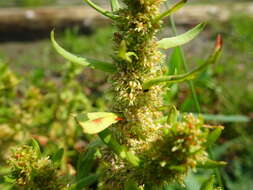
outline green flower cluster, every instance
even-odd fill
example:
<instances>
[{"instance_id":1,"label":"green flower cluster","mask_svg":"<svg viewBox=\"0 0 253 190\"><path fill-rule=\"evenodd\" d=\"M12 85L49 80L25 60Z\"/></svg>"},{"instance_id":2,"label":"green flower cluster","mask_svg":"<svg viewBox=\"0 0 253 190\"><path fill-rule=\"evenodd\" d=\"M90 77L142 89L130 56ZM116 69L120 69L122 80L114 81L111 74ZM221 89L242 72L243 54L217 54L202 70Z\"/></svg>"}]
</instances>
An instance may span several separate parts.
<instances>
[{"instance_id":1,"label":"green flower cluster","mask_svg":"<svg viewBox=\"0 0 253 190\"><path fill-rule=\"evenodd\" d=\"M28 187L32 190L63 190L67 188L63 178L58 174L57 166L47 157L41 157L38 152L34 148L29 146L23 145L13 150L11 157L8 162L11 169L11 173L10 177L16 180L16 184L22 187Z\"/></svg>"}]
</instances>

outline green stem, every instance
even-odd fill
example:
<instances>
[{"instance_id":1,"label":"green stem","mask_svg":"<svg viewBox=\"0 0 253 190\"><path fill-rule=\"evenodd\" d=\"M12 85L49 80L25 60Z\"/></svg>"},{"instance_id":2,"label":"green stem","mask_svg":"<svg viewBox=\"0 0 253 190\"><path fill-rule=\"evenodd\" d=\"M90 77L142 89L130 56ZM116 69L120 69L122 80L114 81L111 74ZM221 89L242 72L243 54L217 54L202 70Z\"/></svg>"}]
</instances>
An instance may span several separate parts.
<instances>
[{"instance_id":1,"label":"green stem","mask_svg":"<svg viewBox=\"0 0 253 190\"><path fill-rule=\"evenodd\" d=\"M112 20L116 20L114 19L118 18L118 16L113 14L110 12L105 10L92 2L93 1L88 0L84 0L84 2L85 2L97 11L103 15L112 19Z\"/></svg>"},{"instance_id":2,"label":"green stem","mask_svg":"<svg viewBox=\"0 0 253 190\"><path fill-rule=\"evenodd\" d=\"M120 9L120 6L118 0L110 0L111 7L112 11L116 11Z\"/></svg>"},{"instance_id":3,"label":"green stem","mask_svg":"<svg viewBox=\"0 0 253 190\"><path fill-rule=\"evenodd\" d=\"M154 22L158 22L164 18L170 15L178 10L184 6L187 1L188 0L181 0L181 1L177 3L164 12L159 15L155 18Z\"/></svg>"},{"instance_id":4,"label":"green stem","mask_svg":"<svg viewBox=\"0 0 253 190\"><path fill-rule=\"evenodd\" d=\"M188 83L191 90L194 102L198 113L202 112L201 111L200 105L198 99L194 84L192 81L189 81ZM179 45L179 50L181 55L183 66L186 73L189 69L187 64L186 61L184 53L181 47ZM172 15L170 18L170 19L172 27L172 32L173 30L174 35L177 35L177 32L175 24L173 17Z\"/></svg>"},{"instance_id":5,"label":"green stem","mask_svg":"<svg viewBox=\"0 0 253 190\"><path fill-rule=\"evenodd\" d=\"M127 161L132 164L132 165L137 167L138 166L140 165L140 159L135 155L131 152L127 151L127 148L119 144L113 136L112 132L108 129L106 129L104 130L98 134L102 141L110 148L122 159Z\"/></svg>"},{"instance_id":6,"label":"green stem","mask_svg":"<svg viewBox=\"0 0 253 190\"><path fill-rule=\"evenodd\" d=\"M222 190L224 190L224 187L221 175L221 172L219 168L214 168L213 171L215 173L216 179L218 183ZM213 160L214 160L213 152L211 147L209 147L208 150L210 159Z\"/></svg>"},{"instance_id":7,"label":"green stem","mask_svg":"<svg viewBox=\"0 0 253 190\"><path fill-rule=\"evenodd\" d=\"M216 61L210 58L206 62L195 69L187 73L179 75L175 75L165 76L154 78L147 81L143 83L143 89L146 90L150 88L151 86L156 85L163 82L171 83L175 83L184 82L184 81L193 79L197 73L201 72L204 69L210 64L214 63ZM189 83L191 84L190 86L192 90L193 94L195 94L195 103L197 103L198 105L197 109L200 114L201 111L198 103L196 93L193 84L193 82ZM185 60L183 62L185 66L186 66ZM188 70L188 68L185 68L185 70ZM183 60L184 60L184 55L182 59ZM181 50L181 49L179 50L183 53Z\"/></svg>"}]
</instances>

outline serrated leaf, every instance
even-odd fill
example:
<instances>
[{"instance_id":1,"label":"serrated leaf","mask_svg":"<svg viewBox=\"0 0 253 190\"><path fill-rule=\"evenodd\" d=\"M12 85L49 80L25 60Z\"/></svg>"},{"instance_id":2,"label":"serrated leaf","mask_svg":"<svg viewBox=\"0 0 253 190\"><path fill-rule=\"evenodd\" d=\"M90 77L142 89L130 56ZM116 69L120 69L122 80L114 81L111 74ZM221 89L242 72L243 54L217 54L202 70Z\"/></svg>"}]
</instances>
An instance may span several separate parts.
<instances>
[{"instance_id":1,"label":"serrated leaf","mask_svg":"<svg viewBox=\"0 0 253 190\"><path fill-rule=\"evenodd\" d=\"M100 132L104 130L111 125L118 122L120 120L117 114L106 112L95 112L93 113L88 113L86 118L85 115L86 114L77 114L75 117L75 118L77 122L82 128L84 133L89 134L95 134ZM81 118L83 119L80 119Z\"/></svg>"},{"instance_id":2,"label":"serrated leaf","mask_svg":"<svg viewBox=\"0 0 253 190\"><path fill-rule=\"evenodd\" d=\"M216 128L208 134L206 145L210 147L211 146L217 141L221 134L223 129L223 127L220 127Z\"/></svg>"},{"instance_id":3,"label":"serrated leaf","mask_svg":"<svg viewBox=\"0 0 253 190\"><path fill-rule=\"evenodd\" d=\"M206 24L204 23L202 23L185 33L174 37L169 38L165 38L159 41L158 42L158 48L165 49L171 48L175 47L180 46L187 43L196 37L204 28Z\"/></svg>"},{"instance_id":4,"label":"serrated leaf","mask_svg":"<svg viewBox=\"0 0 253 190\"><path fill-rule=\"evenodd\" d=\"M200 190L214 190L214 189L213 185L214 187L215 177L212 175L210 178L203 182L203 183L200 188Z\"/></svg>"},{"instance_id":5,"label":"serrated leaf","mask_svg":"<svg viewBox=\"0 0 253 190\"><path fill-rule=\"evenodd\" d=\"M61 148L52 156L51 160L52 160L54 164L59 165L60 165L62 159L64 154L64 150L65 149Z\"/></svg>"},{"instance_id":6,"label":"serrated leaf","mask_svg":"<svg viewBox=\"0 0 253 190\"><path fill-rule=\"evenodd\" d=\"M223 167L227 165L227 163L223 161L216 161L212 160L208 160L204 163L198 163L197 166L199 168L211 169L216 168Z\"/></svg>"},{"instance_id":7,"label":"serrated leaf","mask_svg":"<svg viewBox=\"0 0 253 190\"><path fill-rule=\"evenodd\" d=\"M54 35L54 31L51 31L51 41L54 48L57 52L67 60L74 63L79 64L86 67L89 67L100 70L105 72L112 73L116 71L116 67L113 65L106 62L90 59L81 57L73 54L69 52L60 46L55 40Z\"/></svg>"}]
</instances>

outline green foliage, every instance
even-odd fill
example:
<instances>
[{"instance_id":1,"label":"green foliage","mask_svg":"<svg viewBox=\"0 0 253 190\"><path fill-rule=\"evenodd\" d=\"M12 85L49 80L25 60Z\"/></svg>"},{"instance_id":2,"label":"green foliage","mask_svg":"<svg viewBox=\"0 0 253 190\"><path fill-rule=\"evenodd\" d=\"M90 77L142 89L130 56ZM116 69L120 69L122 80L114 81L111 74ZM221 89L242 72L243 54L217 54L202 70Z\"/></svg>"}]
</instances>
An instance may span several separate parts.
<instances>
[{"instance_id":1,"label":"green foliage","mask_svg":"<svg viewBox=\"0 0 253 190\"><path fill-rule=\"evenodd\" d=\"M107 72L111 73L115 72L116 68L111 64L104 62L91 59L90 59L79 57L75 55L70 53L65 50L55 41L54 36L54 31L52 31L51 34L51 39L53 46L57 52L61 55L66 59L74 63L79 64L85 67L89 67L88 66L92 68L101 70Z\"/></svg>"},{"instance_id":2,"label":"green foliage","mask_svg":"<svg viewBox=\"0 0 253 190\"><path fill-rule=\"evenodd\" d=\"M62 172L66 172L69 170L67 160L72 157L70 153L74 151L74 153L83 149L83 147L77 148L77 141L84 142L80 138L81 132L78 128L71 114L80 110L87 111L91 110L92 107L79 84L75 79L76 75L80 73L81 70L77 67L70 64L66 64L62 80L64 87L58 88L58 84L52 81L31 83L28 83L28 87L23 87L14 81L18 81L17 77L8 69L7 65L2 63L1 66L1 81L4 87L1 91L0 101L1 101L0 117L5 119L0 122L1 134L2 135L0 142L1 150L1 155L0 156L1 162L7 160L9 156L9 148L15 144L28 142L31 137L35 138L37 140L32 140L32 148L23 148L32 152L31 154L36 155L36 159L42 157L44 153L40 156L40 149L44 149L46 155L52 155L50 162L52 162L54 167L61 168ZM63 155L63 149L58 149L57 144L66 148L66 153ZM46 171L46 166L45 171L37 171L43 175ZM38 144L37 141L41 143L41 148ZM0 167L6 168L5 164ZM15 176L16 180L19 176ZM25 183L25 179L21 179ZM27 166L30 164L27 161ZM44 187L41 183L40 186ZM26 175L32 175L31 173Z\"/></svg>"},{"instance_id":3,"label":"green foliage","mask_svg":"<svg viewBox=\"0 0 253 190\"><path fill-rule=\"evenodd\" d=\"M215 181L215 177L213 176L212 176L204 182L201 187L200 190L214 190L213 186Z\"/></svg>"},{"instance_id":4,"label":"green foliage","mask_svg":"<svg viewBox=\"0 0 253 190\"><path fill-rule=\"evenodd\" d=\"M108 108L98 106L97 100L93 100L98 84L92 86L92 93L83 90L91 83L87 79L82 85L76 78L83 80L80 76L82 68L71 64L66 64L58 71L60 76L53 80L48 80L43 72L39 71L33 74L30 81L17 77L3 64L0 76L0 106L0 129L4 138L0 138L1 158L4 162L9 155L8 150L10 145L18 144L22 141L28 141L33 137L41 143L39 147L36 141L32 141L32 151L37 152L42 151L40 158L49 157L52 162L62 175L67 176L70 189L79 189L92 187L100 189L136 189L140 187L146 189L186 189L172 184L173 179L183 183L186 172L196 168L209 168L225 166L225 162L211 160L207 158L206 149L217 140L221 132L221 127L211 126L204 124L202 118L178 113L174 106L164 109L160 101L153 101L162 94L162 87L158 84L143 92L143 81L151 80L155 77L176 75L182 73L181 68L183 59L180 47L174 49L168 66L160 62L159 53L153 54L156 49L150 36L155 34L154 30L150 27L148 18L137 15L130 15L130 19L124 17L120 20L118 25L120 32L115 34L115 39L113 59L119 73L110 75L110 80L115 98ZM222 175L228 189L245 188L250 188L251 174L245 174L245 168L252 168L251 162L252 158L251 143L245 139L250 138L250 134L244 135L243 141L228 141L226 131L222 141L222 145L215 147L214 158L228 160L233 157L226 168L227 173ZM62 42L63 46L76 53L84 53L89 56L99 58L104 51L110 49L107 40L112 32L111 28L99 31L89 39L77 36L70 30L65 33L65 38ZM79 126L75 123L73 115L85 112L95 114L95 118L88 118L89 122L99 118L95 112L109 109L115 117L109 119L109 124L118 114L123 119L109 126L111 130L102 128L98 129L98 136L84 134ZM191 111L194 100L190 97L184 101L179 97L183 85L167 84L168 90L166 104L171 105L173 101L179 104L184 111ZM215 88L210 85L213 81L217 84L209 67L205 72L196 77L196 89L197 93L209 94ZM198 190L209 170L201 171L185 180L187 190ZM249 121L248 117L239 117L207 114L203 118L225 122ZM242 28L237 30L236 35L245 35L244 30L251 25L246 22L240 25L239 19L229 27ZM131 1L125 0L126 5L135 7L129 12L125 10L121 13L114 12L120 16L131 14L136 10L141 11L139 7ZM152 66L157 68L161 66L168 67L168 71L152 72ZM124 59L119 52L121 41L125 42ZM8 173L4 164L0 169L0 175L4 175ZM4 189L12 188L13 180L5 178L12 184L5 184ZM139 30L126 30L129 22ZM199 97L202 104L204 99L212 99L210 95ZM210 178L201 188L209 188ZM250 102L242 108L244 110L250 109ZM146 55L150 60L142 64ZM227 113L235 113L228 107ZM89 125L88 128L96 128L96 125ZM138 42L145 44L145 46L138 46ZM143 3L142 8L151 4ZM144 28L140 23L148 23ZM151 62L160 64L153 66ZM224 78L232 76L228 73ZM161 118L165 122L157 122ZM57 145L65 148L60 150ZM233 127L225 130L232 131ZM145 12L150 16L152 12ZM86 93L90 95L88 101ZM4 180L0 177L0 184ZM217 67L223 68L224 64ZM219 112L219 109L211 112ZM166 114L169 117L161 117ZM98 47L100 43L103 48ZM214 100L209 101L216 104ZM229 151L226 156L225 151ZM151 75L147 74L151 71ZM239 130L243 133L243 129Z\"/></svg>"},{"instance_id":5,"label":"green foliage","mask_svg":"<svg viewBox=\"0 0 253 190\"><path fill-rule=\"evenodd\" d=\"M179 46L187 43L193 39L204 29L205 25L205 23L202 23L196 26L192 29L185 33L178 36L173 37L169 38L165 38L159 41L158 42L158 47L163 49L167 49Z\"/></svg>"}]
</instances>

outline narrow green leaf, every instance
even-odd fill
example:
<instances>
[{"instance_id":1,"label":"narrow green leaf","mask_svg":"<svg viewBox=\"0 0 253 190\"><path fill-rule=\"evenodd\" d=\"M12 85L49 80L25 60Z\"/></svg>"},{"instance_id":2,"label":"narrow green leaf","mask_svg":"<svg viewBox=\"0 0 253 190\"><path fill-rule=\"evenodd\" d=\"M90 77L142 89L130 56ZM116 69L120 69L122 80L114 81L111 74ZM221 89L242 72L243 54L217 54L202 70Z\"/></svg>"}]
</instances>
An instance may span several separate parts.
<instances>
[{"instance_id":1,"label":"narrow green leaf","mask_svg":"<svg viewBox=\"0 0 253 190\"><path fill-rule=\"evenodd\" d=\"M183 82L187 80L191 80L195 78L197 74L198 74L201 72L208 66L216 63L220 55L221 51L221 41L220 43L218 39L216 42L215 48L213 52L205 62L205 63L201 65L195 69L189 72L184 74L176 75L164 76L155 78L148 80L143 83L143 89L146 90L150 88L151 86L166 82L167 84L170 83L170 84L174 83L178 83Z\"/></svg>"},{"instance_id":2,"label":"narrow green leaf","mask_svg":"<svg viewBox=\"0 0 253 190\"><path fill-rule=\"evenodd\" d=\"M111 8L113 12L116 11L117 11L121 8L120 7L118 0L110 0Z\"/></svg>"},{"instance_id":3,"label":"narrow green leaf","mask_svg":"<svg viewBox=\"0 0 253 190\"><path fill-rule=\"evenodd\" d=\"M98 174L92 174L87 177L83 178L82 179L77 181L77 182L70 187L71 190L78 190L86 188L93 184L98 180L99 176Z\"/></svg>"},{"instance_id":4,"label":"narrow green leaf","mask_svg":"<svg viewBox=\"0 0 253 190\"><path fill-rule=\"evenodd\" d=\"M51 41L54 48L57 52L67 60L74 63L79 64L86 67L90 67L96 69L98 69L105 72L112 73L116 71L116 67L113 65L106 62L96 60L85 58L78 56L75 55L67 51L60 46L55 40L54 35L54 31L51 31Z\"/></svg>"},{"instance_id":5,"label":"narrow green leaf","mask_svg":"<svg viewBox=\"0 0 253 190\"><path fill-rule=\"evenodd\" d=\"M114 15L114 14L110 12L105 10L92 2L93 1L88 0L84 0L84 2L85 2L90 6L103 15L113 20L117 19L118 17L118 15Z\"/></svg>"},{"instance_id":6,"label":"narrow green leaf","mask_svg":"<svg viewBox=\"0 0 253 190\"><path fill-rule=\"evenodd\" d=\"M198 163L197 167L200 168L210 169L223 167L227 165L227 163L223 161L216 161L212 160L208 160L204 163Z\"/></svg>"},{"instance_id":7,"label":"narrow green leaf","mask_svg":"<svg viewBox=\"0 0 253 190\"><path fill-rule=\"evenodd\" d=\"M32 141L31 144L32 142L32 146L38 155L42 154L41 153L40 146L38 142L39 141L36 141L33 137L31 141Z\"/></svg>"},{"instance_id":8,"label":"narrow green leaf","mask_svg":"<svg viewBox=\"0 0 253 190\"><path fill-rule=\"evenodd\" d=\"M106 112L96 112L92 113L81 113L76 115L75 118L77 122L82 128L84 133L89 134L94 134L98 133L102 131L113 124L118 122L120 119L117 114Z\"/></svg>"},{"instance_id":9,"label":"narrow green leaf","mask_svg":"<svg viewBox=\"0 0 253 190\"><path fill-rule=\"evenodd\" d=\"M205 182L201 185L200 190L214 190L214 186L213 188L215 180L215 178L213 174L210 178L205 181L203 181Z\"/></svg>"},{"instance_id":10,"label":"narrow green leaf","mask_svg":"<svg viewBox=\"0 0 253 190\"><path fill-rule=\"evenodd\" d=\"M174 37L169 38L165 38L159 41L158 42L158 47L162 49L166 49L175 47L180 46L187 43L196 37L204 28L206 24L204 23L202 23L185 33Z\"/></svg>"},{"instance_id":11,"label":"narrow green leaf","mask_svg":"<svg viewBox=\"0 0 253 190\"><path fill-rule=\"evenodd\" d=\"M124 185L124 190L140 190L140 189L137 184L133 181L127 181Z\"/></svg>"},{"instance_id":12,"label":"narrow green leaf","mask_svg":"<svg viewBox=\"0 0 253 190\"><path fill-rule=\"evenodd\" d=\"M167 10L156 17L154 21L156 22L160 22L158 21L161 20L166 17L170 15L175 12L181 8L186 4L187 0L181 0L181 1L175 4Z\"/></svg>"},{"instance_id":13,"label":"narrow green leaf","mask_svg":"<svg viewBox=\"0 0 253 190\"><path fill-rule=\"evenodd\" d=\"M110 148L122 159L127 161L133 165L134 166L139 166L140 164L140 159L135 155L131 152L127 151L127 148L119 144L115 138L114 139L112 132L108 129L106 129L104 130L98 134L102 141Z\"/></svg>"},{"instance_id":14,"label":"narrow green leaf","mask_svg":"<svg viewBox=\"0 0 253 190\"><path fill-rule=\"evenodd\" d=\"M211 146L217 141L221 134L223 129L223 127L219 127L217 128L216 128L212 131L210 132L207 138L207 140L206 145L210 147Z\"/></svg>"},{"instance_id":15,"label":"narrow green leaf","mask_svg":"<svg viewBox=\"0 0 253 190\"><path fill-rule=\"evenodd\" d=\"M83 154L80 155L80 160L78 161L77 176L77 180L79 180L83 178L88 176L90 172L93 165L94 158L95 152L96 154L96 149L89 149L88 151Z\"/></svg>"},{"instance_id":16,"label":"narrow green leaf","mask_svg":"<svg viewBox=\"0 0 253 190\"><path fill-rule=\"evenodd\" d=\"M65 149L61 148L52 156L51 160L52 160L54 164L59 165L60 165L62 159L64 154L64 150Z\"/></svg>"}]
</instances>

